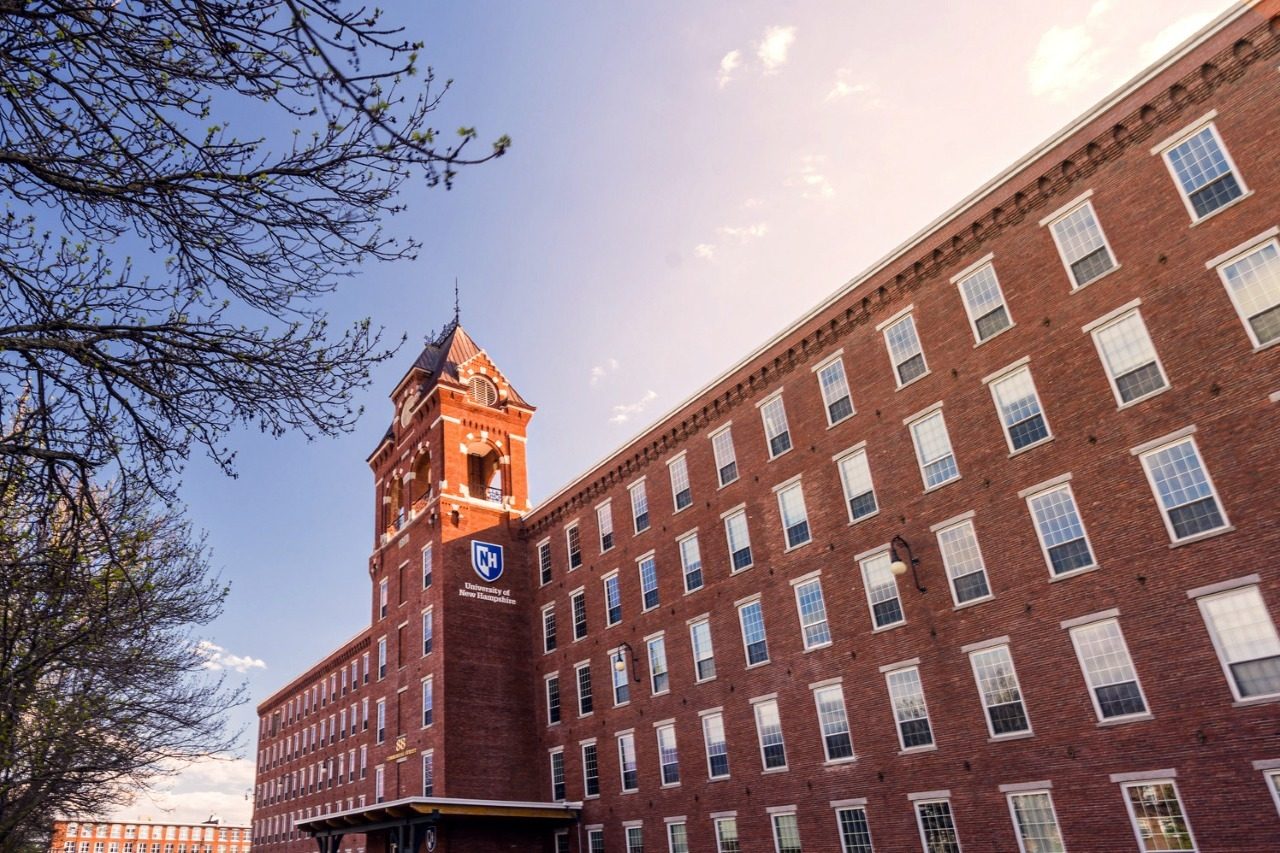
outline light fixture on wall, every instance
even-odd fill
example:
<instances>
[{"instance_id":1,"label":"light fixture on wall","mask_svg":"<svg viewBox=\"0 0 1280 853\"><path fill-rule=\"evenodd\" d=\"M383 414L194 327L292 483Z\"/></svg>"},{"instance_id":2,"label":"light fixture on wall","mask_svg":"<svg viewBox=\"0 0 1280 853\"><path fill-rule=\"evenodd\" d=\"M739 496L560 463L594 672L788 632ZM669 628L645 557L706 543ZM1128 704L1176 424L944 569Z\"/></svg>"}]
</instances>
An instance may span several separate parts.
<instances>
[{"instance_id":1,"label":"light fixture on wall","mask_svg":"<svg viewBox=\"0 0 1280 853\"><path fill-rule=\"evenodd\" d=\"M613 664L615 671L621 673L625 672L627 667L626 660L623 655L623 649L625 649L630 657L632 662L632 668L634 676L634 681L638 683L640 680L635 652L628 642L623 641L615 651L613 659Z\"/></svg>"},{"instance_id":2,"label":"light fixture on wall","mask_svg":"<svg viewBox=\"0 0 1280 853\"><path fill-rule=\"evenodd\" d=\"M895 577L900 577L906 574L909 564L916 587L922 594L928 590L920 584L917 571L919 559L913 555L909 543L899 535L895 535L891 541L890 555L891 561L890 570ZM906 555L905 562L901 557L898 548L900 544Z\"/></svg>"}]
</instances>

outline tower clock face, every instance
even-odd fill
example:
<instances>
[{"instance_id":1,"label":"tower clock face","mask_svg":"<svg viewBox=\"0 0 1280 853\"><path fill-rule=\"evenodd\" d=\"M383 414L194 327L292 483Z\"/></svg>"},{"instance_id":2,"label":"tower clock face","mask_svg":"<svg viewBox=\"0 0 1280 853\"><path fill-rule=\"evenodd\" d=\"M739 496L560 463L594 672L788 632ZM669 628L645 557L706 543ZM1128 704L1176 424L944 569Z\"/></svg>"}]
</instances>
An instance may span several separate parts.
<instances>
[{"instance_id":1,"label":"tower clock face","mask_svg":"<svg viewBox=\"0 0 1280 853\"><path fill-rule=\"evenodd\" d=\"M418 400L419 396L416 391L411 393L406 398L401 408L400 421L402 427L407 427L410 421L412 411Z\"/></svg>"}]
</instances>

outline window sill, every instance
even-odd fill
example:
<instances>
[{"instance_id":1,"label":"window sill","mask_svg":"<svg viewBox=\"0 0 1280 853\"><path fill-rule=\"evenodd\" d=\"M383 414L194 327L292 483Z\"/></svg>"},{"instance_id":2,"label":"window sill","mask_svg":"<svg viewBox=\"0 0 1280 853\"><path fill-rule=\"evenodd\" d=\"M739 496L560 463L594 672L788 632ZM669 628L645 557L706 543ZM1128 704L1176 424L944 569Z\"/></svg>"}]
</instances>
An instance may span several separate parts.
<instances>
[{"instance_id":1,"label":"window sill","mask_svg":"<svg viewBox=\"0 0 1280 853\"><path fill-rule=\"evenodd\" d=\"M1170 549L1178 548L1187 545L1224 535L1235 531L1234 525L1228 525L1228 526L1200 533L1169 544Z\"/></svg>"},{"instance_id":2,"label":"window sill","mask_svg":"<svg viewBox=\"0 0 1280 853\"><path fill-rule=\"evenodd\" d=\"M670 693L670 687L661 691L651 693L651 698L654 698L667 695Z\"/></svg>"},{"instance_id":3,"label":"window sill","mask_svg":"<svg viewBox=\"0 0 1280 853\"><path fill-rule=\"evenodd\" d=\"M937 751L938 748L936 744L929 744L931 745L914 747L901 749L897 752L900 756Z\"/></svg>"},{"instance_id":4,"label":"window sill","mask_svg":"<svg viewBox=\"0 0 1280 853\"><path fill-rule=\"evenodd\" d=\"M827 423L827 429L830 430L852 419L857 414L856 410L836 421Z\"/></svg>"},{"instance_id":5,"label":"window sill","mask_svg":"<svg viewBox=\"0 0 1280 853\"><path fill-rule=\"evenodd\" d=\"M798 544L786 547L782 553L785 554L793 552L810 544L813 542L812 537L810 539Z\"/></svg>"},{"instance_id":6,"label":"window sill","mask_svg":"<svg viewBox=\"0 0 1280 853\"><path fill-rule=\"evenodd\" d=\"M642 529L634 530L633 536L639 536L647 532L652 529L652 525L650 525Z\"/></svg>"},{"instance_id":7,"label":"window sill","mask_svg":"<svg viewBox=\"0 0 1280 853\"><path fill-rule=\"evenodd\" d=\"M767 768L762 770L762 775L775 774L787 772L789 771L789 766L781 766L783 767Z\"/></svg>"},{"instance_id":8,"label":"window sill","mask_svg":"<svg viewBox=\"0 0 1280 853\"><path fill-rule=\"evenodd\" d=\"M1253 352L1256 353L1267 350L1280 344L1280 338L1277 338L1264 344L1259 344L1253 347Z\"/></svg>"},{"instance_id":9,"label":"window sill","mask_svg":"<svg viewBox=\"0 0 1280 853\"><path fill-rule=\"evenodd\" d=\"M923 494L928 494L954 482L956 482L962 479L962 475L958 475L935 485L926 487L923 492Z\"/></svg>"},{"instance_id":10,"label":"window sill","mask_svg":"<svg viewBox=\"0 0 1280 853\"><path fill-rule=\"evenodd\" d=\"M754 567L754 563L752 563L739 569L731 569L731 576L739 575L749 570Z\"/></svg>"},{"instance_id":11,"label":"window sill","mask_svg":"<svg viewBox=\"0 0 1280 853\"><path fill-rule=\"evenodd\" d=\"M1154 715L1150 713L1144 713L1115 718L1110 718L1098 721L1095 725L1100 728L1119 726L1124 724L1152 720L1154 719Z\"/></svg>"},{"instance_id":12,"label":"window sill","mask_svg":"<svg viewBox=\"0 0 1280 853\"><path fill-rule=\"evenodd\" d=\"M677 515L689 509L693 506L692 499L690 503L683 507L674 507L672 515Z\"/></svg>"},{"instance_id":13,"label":"window sill","mask_svg":"<svg viewBox=\"0 0 1280 853\"><path fill-rule=\"evenodd\" d=\"M688 589L683 592L683 596L688 596L700 591L705 587L700 586L693 589Z\"/></svg>"},{"instance_id":14,"label":"window sill","mask_svg":"<svg viewBox=\"0 0 1280 853\"><path fill-rule=\"evenodd\" d=\"M1069 269L1067 271L1069 280L1072 280L1073 284L1071 291L1072 294L1078 293L1099 281L1106 278L1123 267L1121 264L1117 263L1105 272L1098 276L1083 284L1075 285Z\"/></svg>"},{"instance_id":15,"label":"window sill","mask_svg":"<svg viewBox=\"0 0 1280 853\"><path fill-rule=\"evenodd\" d=\"M586 719L591 717L594 715L594 711L583 714L580 713L578 719Z\"/></svg>"},{"instance_id":16,"label":"window sill","mask_svg":"<svg viewBox=\"0 0 1280 853\"><path fill-rule=\"evenodd\" d=\"M599 799L600 795L596 794L597 795L584 795L583 800L590 800Z\"/></svg>"},{"instance_id":17,"label":"window sill","mask_svg":"<svg viewBox=\"0 0 1280 853\"><path fill-rule=\"evenodd\" d=\"M823 762L825 767L837 767L854 764L858 761L857 756L851 756L851 757L836 759L829 759Z\"/></svg>"},{"instance_id":18,"label":"window sill","mask_svg":"<svg viewBox=\"0 0 1280 853\"><path fill-rule=\"evenodd\" d=\"M833 645L832 641L826 641L826 642L807 647L803 650L804 655L813 652L820 651L829 648Z\"/></svg>"},{"instance_id":19,"label":"window sill","mask_svg":"<svg viewBox=\"0 0 1280 853\"><path fill-rule=\"evenodd\" d=\"M1063 581L1099 570L1099 565L1095 565L1074 570L1060 574L1051 574L1048 582L1053 583Z\"/></svg>"},{"instance_id":20,"label":"window sill","mask_svg":"<svg viewBox=\"0 0 1280 853\"><path fill-rule=\"evenodd\" d=\"M618 708L622 708L626 707L630 705L630 700L623 702L619 703L615 703L612 707L616 709Z\"/></svg>"},{"instance_id":21,"label":"window sill","mask_svg":"<svg viewBox=\"0 0 1280 853\"><path fill-rule=\"evenodd\" d=\"M717 488L717 491L723 490L725 488L737 482L741 477L735 477L734 479L726 482L720 483Z\"/></svg>"},{"instance_id":22,"label":"window sill","mask_svg":"<svg viewBox=\"0 0 1280 853\"><path fill-rule=\"evenodd\" d=\"M696 679L694 684L697 685L708 683L716 680L717 676L714 675L709 677L701 679Z\"/></svg>"},{"instance_id":23,"label":"window sill","mask_svg":"<svg viewBox=\"0 0 1280 853\"><path fill-rule=\"evenodd\" d=\"M1171 389L1171 384L1166 384L1161 388L1129 401L1120 403L1117 409L1119 411L1135 406L1147 400L1157 396Z\"/></svg>"},{"instance_id":24,"label":"window sill","mask_svg":"<svg viewBox=\"0 0 1280 853\"><path fill-rule=\"evenodd\" d=\"M623 795L632 795L638 793L640 789L625 789L620 792L622 796Z\"/></svg>"},{"instance_id":25,"label":"window sill","mask_svg":"<svg viewBox=\"0 0 1280 853\"><path fill-rule=\"evenodd\" d=\"M599 553L602 556L612 551L617 546L610 546L609 548L601 549Z\"/></svg>"},{"instance_id":26,"label":"window sill","mask_svg":"<svg viewBox=\"0 0 1280 853\"><path fill-rule=\"evenodd\" d=\"M1010 324L999 331L982 340L978 341L973 345L975 349L998 337L1016 326L1016 323L1011 321ZM1007 313L1007 305L1006 307L1006 315Z\"/></svg>"},{"instance_id":27,"label":"window sill","mask_svg":"<svg viewBox=\"0 0 1280 853\"><path fill-rule=\"evenodd\" d=\"M905 619L901 621L883 626L873 628L873 634L880 633L902 627L907 623Z\"/></svg>"},{"instance_id":28,"label":"window sill","mask_svg":"<svg viewBox=\"0 0 1280 853\"><path fill-rule=\"evenodd\" d=\"M930 375L932 371L927 368L924 372L918 375L905 383L899 383L895 389L895 392L906 388ZM897 365L894 366L895 378L897 378Z\"/></svg>"},{"instance_id":29,"label":"window sill","mask_svg":"<svg viewBox=\"0 0 1280 853\"><path fill-rule=\"evenodd\" d=\"M872 512L855 519L852 519L848 522L848 526L853 526L868 520L874 518L880 514L880 509L878 508Z\"/></svg>"},{"instance_id":30,"label":"window sill","mask_svg":"<svg viewBox=\"0 0 1280 853\"><path fill-rule=\"evenodd\" d=\"M658 603L650 607L642 608L641 613L646 613L651 612L660 608L662 604Z\"/></svg>"},{"instance_id":31,"label":"window sill","mask_svg":"<svg viewBox=\"0 0 1280 853\"><path fill-rule=\"evenodd\" d=\"M1054 436L1051 435L1045 438L1011 451L1007 457L1011 459L1036 448L1053 442Z\"/></svg>"},{"instance_id":32,"label":"window sill","mask_svg":"<svg viewBox=\"0 0 1280 853\"><path fill-rule=\"evenodd\" d=\"M753 663L746 665L745 669L748 670L757 669L766 666L772 662L771 660L765 660L759 662Z\"/></svg>"},{"instance_id":33,"label":"window sill","mask_svg":"<svg viewBox=\"0 0 1280 853\"><path fill-rule=\"evenodd\" d=\"M713 777L708 777L708 783L722 782L729 781L731 777L726 775L727 776Z\"/></svg>"},{"instance_id":34,"label":"window sill","mask_svg":"<svg viewBox=\"0 0 1280 853\"><path fill-rule=\"evenodd\" d=\"M682 785L679 781L674 783L663 783L660 785L660 789L671 789L678 788Z\"/></svg>"},{"instance_id":35,"label":"window sill","mask_svg":"<svg viewBox=\"0 0 1280 853\"><path fill-rule=\"evenodd\" d=\"M1012 741L1028 739L1034 737L1034 732L1030 731L1027 731L988 737L988 743L994 743L1008 741Z\"/></svg>"},{"instance_id":36,"label":"window sill","mask_svg":"<svg viewBox=\"0 0 1280 853\"><path fill-rule=\"evenodd\" d=\"M954 605L953 610L962 610L993 600L995 595L989 594L985 596Z\"/></svg>"},{"instance_id":37,"label":"window sill","mask_svg":"<svg viewBox=\"0 0 1280 853\"><path fill-rule=\"evenodd\" d=\"M1190 222L1189 227L1193 228L1211 219L1220 213L1233 207L1247 199L1254 194L1254 190L1248 190L1241 195L1201 217Z\"/></svg>"},{"instance_id":38,"label":"window sill","mask_svg":"<svg viewBox=\"0 0 1280 853\"><path fill-rule=\"evenodd\" d=\"M1255 705L1276 703L1280 702L1280 694L1268 695L1237 700L1232 703L1232 707L1246 707Z\"/></svg>"},{"instance_id":39,"label":"window sill","mask_svg":"<svg viewBox=\"0 0 1280 853\"><path fill-rule=\"evenodd\" d=\"M786 449L775 455L770 455L767 461L771 462L786 455L794 450L794 445Z\"/></svg>"}]
</instances>

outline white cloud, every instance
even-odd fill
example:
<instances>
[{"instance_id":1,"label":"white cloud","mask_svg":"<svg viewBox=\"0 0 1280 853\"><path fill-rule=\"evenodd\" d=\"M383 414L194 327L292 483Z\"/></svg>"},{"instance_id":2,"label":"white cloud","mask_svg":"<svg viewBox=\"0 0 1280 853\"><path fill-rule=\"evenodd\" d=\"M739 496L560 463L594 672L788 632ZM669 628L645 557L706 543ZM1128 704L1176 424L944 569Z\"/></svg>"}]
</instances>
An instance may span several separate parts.
<instances>
[{"instance_id":1,"label":"white cloud","mask_svg":"<svg viewBox=\"0 0 1280 853\"><path fill-rule=\"evenodd\" d=\"M619 404L612 407L612 414L609 420L613 423L619 424L627 422L633 417L643 412L658 396L654 390L647 390L636 402L627 404Z\"/></svg>"},{"instance_id":2,"label":"white cloud","mask_svg":"<svg viewBox=\"0 0 1280 853\"><path fill-rule=\"evenodd\" d=\"M764 200L754 197L749 197L743 203L743 207L749 209L758 209L764 206Z\"/></svg>"},{"instance_id":3,"label":"white cloud","mask_svg":"<svg viewBox=\"0 0 1280 853\"><path fill-rule=\"evenodd\" d=\"M1112 0L1095 0L1086 16L1087 24L1094 25L1113 8Z\"/></svg>"},{"instance_id":4,"label":"white cloud","mask_svg":"<svg viewBox=\"0 0 1280 853\"><path fill-rule=\"evenodd\" d=\"M823 172L827 157L819 155L809 155L802 158L799 173L787 181L788 186L797 186L801 188L803 198L813 200L832 198L835 194L835 190Z\"/></svg>"},{"instance_id":5,"label":"white cloud","mask_svg":"<svg viewBox=\"0 0 1280 853\"><path fill-rule=\"evenodd\" d=\"M203 666L207 669L216 671L227 670L233 670L240 673L245 673L252 669L266 669L265 661L253 657L231 654L224 648L209 641L202 640L196 646L197 653L205 658Z\"/></svg>"},{"instance_id":6,"label":"white cloud","mask_svg":"<svg viewBox=\"0 0 1280 853\"><path fill-rule=\"evenodd\" d=\"M734 73L738 70L741 65L741 50L731 50L721 59L717 79L718 86L723 89L734 77Z\"/></svg>"},{"instance_id":7,"label":"white cloud","mask_svg":"<svg viewBox=\"0 0 1280 853\"><path fill-rule=\"evenodd\" d=\"M605 377L618 369L619 363L617 359L610 357L601 364L592 367L590 373L590 385L595 386Z\"/></svg>"},{"instance_id":8,"label":"white cloud","mask_svg":"<svg viewBox=\"0 0 1280 853\"><path fill-rule=\"evenodd\" d=\"M1099 77L1098 67L1101 51L1095 49L1094 38L1085 24L1071 27L1054 26L1044 33L1039 42L1028 68L1031 90L1034 95L1046 95L1056 100L1060 100Z\"/></svg>"},{"instance_id":9,"label":"white cloud","mask_svg":"<svg viewBox=\"0 0 1280 853\"><path fill-rule=\"evenodd\" d=\"M229 823L248 823L253 806L248 795L254 784L254 764L248 759L205 758L184 766L170 766L173 775L157 780L150 789L135 793L132 803L116 810L111 819L130 821L149 818L159 822L166 821L199 823L214 815Z\"/></svg>"},{"instance_id":10,"label":"white cloud","mask_svg":"<svg viewBox=\"0 0 1280 853\"><path fill-rule=\"evenodd\" d=\"M870 83L854 80L853 70L847 67L838 69L836 73L836 79L831 88L825 97L823 102L830 102L843 99L852 95L862 95L869 106L880 106L880 101L876 99L866 99L874 90Z\"/></svg>"},{"instance_id":11,"label":"white cloud","mask_svg":"<svg viewBox=\"0 0 1280 853\"><path fill-rule=\"evenodd\" d=\"M779 68L787 62L789 51L796 38L796 26L769 26L765 31L760 42L756 44L756 54L762 64L765 74L776 73Z\"/></svg>"},{"instance_id":12,"label":"white cloud","mask_svg":"<svg viewBox=\"0 0 1280 853\"><path fill-rule=\"evenodd\" d=\"M727 239L742 243L764 236L768 230L768 224L763 222L744 226L721 226L716 229L717 234Z\"/></svg>"},{"instance_id":13,"label":"white cloud","mask_svg":"<svg viewBox=\"0 0 1280 853\"><path fill-rule=\"evenodd\" d=\"M714 244L700 243L693 250L696 257L707 260L714 260L716 248Z\"/></svg>"},{"instance_id":14,"label":"white cloud","mask_svg":"<svg viewBox=\"0 0 1280 853\"><path fill-rule=\"evenodd\" d=\"M1139 47L1138 53L1143 65L1150 64L1175 48L1210 22L1215 16L1209 12L1202 12L1189 15L1174 22L1166 27L1150 40Z\"/></svg>"}]
</instances>

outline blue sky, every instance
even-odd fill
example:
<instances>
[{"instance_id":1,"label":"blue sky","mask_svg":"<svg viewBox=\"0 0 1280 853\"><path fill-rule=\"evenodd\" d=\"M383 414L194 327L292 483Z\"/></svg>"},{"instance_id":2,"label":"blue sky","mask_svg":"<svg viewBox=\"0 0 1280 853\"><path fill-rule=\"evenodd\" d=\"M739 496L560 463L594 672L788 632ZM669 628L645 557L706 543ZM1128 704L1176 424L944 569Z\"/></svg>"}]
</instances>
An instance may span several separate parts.
<instances>
[{"instance_id":1,"label":"blue sky","mask_svg":"<svg viewBox=\"0 0 1280 853\"><path fill-rule=\"evenodd\" d=\"M408 210L386 226L425 243L417 262L366 267L326 304L335 322L369 316L392 337L410 336L398 359L377 371L357 431L322 443L238 434L239 479L225 479L203 460L192 460L183 495L232 591L225 615L203 635L221 651L212 660L248 683L253 700L234 719L246 728L243 756L254 751L254 705L365 625L370 613L367 561L372 545L373 480L364 461L390 422L387 394L415 356L424 334L450 319L455 275L461 283L463 323L538 411L529 436L530 481L534 500L547 496L845 283L864 268L1229 6L1221 0L1066 0L1060 3L804 2L501 3L472 1L464 4L396 3L389 13L425 42L424 59L455 82L439 116L438 126L475 125L484 142L508 132L516 143L507 157L461 175L453 192L407 186ZM252 763L240 761L196 767L120 814L248 820Z\"/></svg>"}]
</instances>

